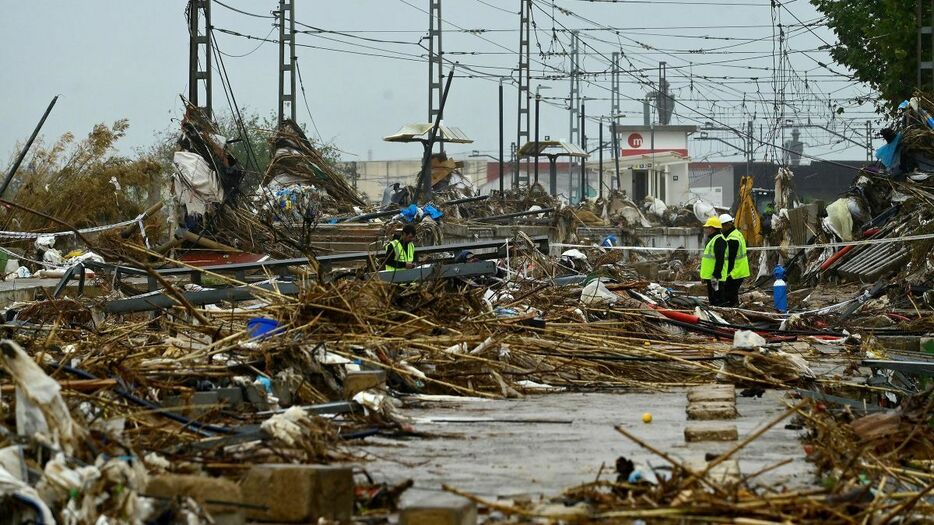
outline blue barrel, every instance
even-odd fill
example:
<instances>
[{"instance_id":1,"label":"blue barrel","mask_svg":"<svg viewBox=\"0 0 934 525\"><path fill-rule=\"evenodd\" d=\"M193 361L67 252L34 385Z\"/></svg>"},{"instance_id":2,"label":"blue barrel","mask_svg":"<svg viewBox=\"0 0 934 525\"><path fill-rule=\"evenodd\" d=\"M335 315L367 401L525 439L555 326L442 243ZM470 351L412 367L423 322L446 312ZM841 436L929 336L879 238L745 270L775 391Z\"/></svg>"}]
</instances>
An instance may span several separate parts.
<instances>
[{"instance_id":1,"label":"blue barrel","mask_svg":"<svg viewBox=\"0 0 934 525\"><path fill-rule=\"evenodd\" d=\"M780 312L784 313L788 311L787 286L786 282L784 281L785 273L785 269L780 264L774 268L773 273L775 280L773 287L773 300L775 309Z\"/></svg>"}]
</instances>

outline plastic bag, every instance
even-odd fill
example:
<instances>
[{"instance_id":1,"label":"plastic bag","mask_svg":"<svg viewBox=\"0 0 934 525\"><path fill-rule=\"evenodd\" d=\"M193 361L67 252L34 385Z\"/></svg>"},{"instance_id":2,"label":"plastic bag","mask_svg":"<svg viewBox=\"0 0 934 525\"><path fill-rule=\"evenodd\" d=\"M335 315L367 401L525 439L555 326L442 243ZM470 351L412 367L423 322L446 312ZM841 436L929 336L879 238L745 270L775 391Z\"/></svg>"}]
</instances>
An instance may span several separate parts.
<instances>
[{"instance_id":1,"label":"plastic bag","mask_svg":"<svg viewBox=\"0 0 934 525\"><path fill-rule=\"evenodd\" d=\"M607 288L600 279L596 279L589 282L583 289L581 293L580 301L586 305L590 306L607 305L613 304L619 301L620 297Z\"/></svg>"},{"instance_id":2,"label":"plastic bag","mask_svg":"<svg viewBox=\"0 0 934 525\"><path fill-rule=\"evenodd\" d=\"M753 349L766 345L766 340L762 337L754 332L746 330L737 330L734 334L733 348L742 349Z\"/></svg>"}]
</instances>

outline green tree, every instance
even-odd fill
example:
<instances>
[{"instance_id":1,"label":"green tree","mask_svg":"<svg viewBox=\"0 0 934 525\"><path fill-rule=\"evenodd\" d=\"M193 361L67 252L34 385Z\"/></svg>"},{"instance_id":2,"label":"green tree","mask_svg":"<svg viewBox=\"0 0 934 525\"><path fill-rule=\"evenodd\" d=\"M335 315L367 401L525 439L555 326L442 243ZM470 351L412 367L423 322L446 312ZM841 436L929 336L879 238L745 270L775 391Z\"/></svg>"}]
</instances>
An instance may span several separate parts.
<instances>
[{"instance_id":1,"label":"green tree","mask_svg":"<svg viewBox=\"0 0 934 525\"><path fill-rule=\"evenodd\" d=\"M853 71L855 79L866 83L879 93L879 98L876 102L877 110L890 112L903 100L911 96L916 80L918 59L916 50L917 34L916 0L810 0L813 5L827 17L827 24L836 34L840 44L831 48L830 52L833 59Z\"/></svg>"}]
</instances>

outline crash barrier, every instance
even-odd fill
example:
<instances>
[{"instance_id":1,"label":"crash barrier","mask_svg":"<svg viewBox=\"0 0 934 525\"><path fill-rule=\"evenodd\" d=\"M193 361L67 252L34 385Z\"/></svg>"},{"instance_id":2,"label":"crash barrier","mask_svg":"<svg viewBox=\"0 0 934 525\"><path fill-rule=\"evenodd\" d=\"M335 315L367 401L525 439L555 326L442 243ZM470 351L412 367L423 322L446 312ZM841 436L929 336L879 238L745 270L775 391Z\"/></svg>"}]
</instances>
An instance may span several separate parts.
<instances>
[{"instance_id":1,"label":"crash barrier","mask_svg":"<svg viewBox=\"0 0 934 525\"><path fill-rule=\"evenodd\" d=\"M787 251L831 248L910 242L934 239L934 234L924 234L891 238L869 239L828 243L818 243L806 245L747 247L747 251ZM598 248L608 250L658 251L684 251L703 252L703 248L665 247L625 246L604 246L596 244L582 244L552 243L551 246L561 248Z\"/></svg>"}]
</instances>

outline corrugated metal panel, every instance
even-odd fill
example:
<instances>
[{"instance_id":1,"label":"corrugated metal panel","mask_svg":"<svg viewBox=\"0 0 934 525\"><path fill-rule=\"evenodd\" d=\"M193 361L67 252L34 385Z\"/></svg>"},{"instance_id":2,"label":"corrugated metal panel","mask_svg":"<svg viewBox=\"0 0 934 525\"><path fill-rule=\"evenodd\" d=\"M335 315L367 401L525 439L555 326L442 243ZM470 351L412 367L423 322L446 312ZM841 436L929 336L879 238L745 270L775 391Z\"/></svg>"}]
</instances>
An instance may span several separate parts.
<instances>
[{"instance_id":1,"label":"corrugated metal panel","mask_svg":"<svg viewBox=\"0 0 934 525\"><path fill-rule=\"evenodd\" d=\"M558 141L541 141L537 142L532 141L525 144L519 149L518 154L523 157L532 156L554 155L581 158L586 158L590 155L579 146L568 142Z\"/></svg>"},{"instance_id":2,"label":"corrugated metal panel","mask_svg":"<svg viewBox=\"0 0 934 525\"><path fill-rule=\"evenodd\" d=\"M404 125L400 130L391 135L384 137L383 141L396 142L413 142L425 140L427 139L434 124L430 123L413 123ZM445 126L439 126L439 136L443 141L451 143L471 143L473 142L460 128Z\"/></svg>"}]
</instances>

